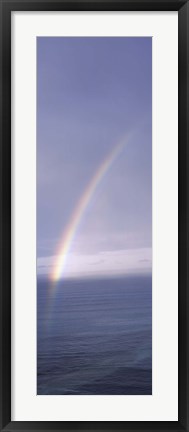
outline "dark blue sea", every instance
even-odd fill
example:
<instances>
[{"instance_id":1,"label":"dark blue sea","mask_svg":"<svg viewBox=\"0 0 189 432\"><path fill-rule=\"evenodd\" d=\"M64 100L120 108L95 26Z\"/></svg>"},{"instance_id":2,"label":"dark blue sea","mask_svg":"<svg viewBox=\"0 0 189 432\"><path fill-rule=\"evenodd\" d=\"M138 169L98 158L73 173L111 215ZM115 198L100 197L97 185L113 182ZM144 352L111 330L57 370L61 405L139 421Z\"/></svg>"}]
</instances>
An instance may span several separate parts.
<instances>
[{"instance_id":1,"label":"dark blue sea","mask_svg":"<svg viewBox=\"0 0 189 432\"><path fill-rule=\"evenodd\" d=\"M37 394L42 395L147 395L152 394L152 283L151 276L130 276L126 277L77 280L63 280L53 289L47 279L38 277L37 327L38 331L37 366Z\"/></svg>"}]
</instances>

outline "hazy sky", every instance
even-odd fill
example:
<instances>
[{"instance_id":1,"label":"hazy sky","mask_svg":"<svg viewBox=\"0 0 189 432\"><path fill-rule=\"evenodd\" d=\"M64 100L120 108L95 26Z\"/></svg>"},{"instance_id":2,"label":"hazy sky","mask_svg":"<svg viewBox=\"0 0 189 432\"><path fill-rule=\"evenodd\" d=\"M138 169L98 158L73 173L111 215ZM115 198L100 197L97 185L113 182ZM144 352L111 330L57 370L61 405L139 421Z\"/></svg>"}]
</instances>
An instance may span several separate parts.
<instances>
[{"instance_id":1,"label":"hazy sky","mask_svg":"<svg viewBox=\"0 0 189 432\"><path fill-rule=\"evenodd\" d=\"M57 249L63 234L77 203L95 172L105 158L119 141L125 137L126 144L100 183L82 219L71 248L65 269L65 275L69 276L149 271L151 267L151 242L152 190L151 169L152 146L151 131L152 103L152 51L151 38L61 38L39 37L37 41L37 252L39 273L50 273L56 259ZM131 132L130 137L127 142L126 137Z\"/></svg>"}]
</instances>

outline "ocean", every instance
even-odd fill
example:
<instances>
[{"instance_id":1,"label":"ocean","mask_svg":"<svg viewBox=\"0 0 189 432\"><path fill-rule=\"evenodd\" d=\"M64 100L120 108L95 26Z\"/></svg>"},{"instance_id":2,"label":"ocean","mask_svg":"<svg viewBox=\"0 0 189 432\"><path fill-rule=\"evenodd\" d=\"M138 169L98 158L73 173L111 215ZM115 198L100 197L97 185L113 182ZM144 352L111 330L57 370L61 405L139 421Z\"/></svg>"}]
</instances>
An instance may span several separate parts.
<instances>
[{"instance_id":1,"label":"ocean","mask_svg":"<svg viewBox=\"0 0 189 432\"><path fill-rule=\"evenodd\" d=\"M152 395L152 277L147 275L110 278L75 280L77 279L60 281L55 288L51 287L49 281L43 277L38 277L37 298L37 395Z\"/></svg>"}]
</instances>

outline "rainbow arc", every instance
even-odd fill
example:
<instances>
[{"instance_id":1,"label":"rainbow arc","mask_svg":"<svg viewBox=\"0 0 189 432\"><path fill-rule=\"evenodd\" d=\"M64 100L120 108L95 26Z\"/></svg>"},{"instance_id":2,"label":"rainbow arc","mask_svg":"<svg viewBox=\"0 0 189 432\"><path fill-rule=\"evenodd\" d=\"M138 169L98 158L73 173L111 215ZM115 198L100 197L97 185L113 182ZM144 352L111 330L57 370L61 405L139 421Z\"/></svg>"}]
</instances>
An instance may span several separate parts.
<instances>
[{"instance_id":1,"label":"rainbow arc","mask_svg":"<svg viewBox=\"0 0 189 432\"><path fill-rule=\"evenodd\" d=\"M56 258L52 273L50 277L54 285L60 280L63 275L67 259L75 236L78 230L80 223L85 212L96 190L100 184L102 180L111 167L114 162L118 157L121 153L127 142L130 136L128 134L117 144L116 144L108 155L100 165L94 174L90 181L76 205L69 222L64 231L56 254Z\"/></svg>"}]
</instances>

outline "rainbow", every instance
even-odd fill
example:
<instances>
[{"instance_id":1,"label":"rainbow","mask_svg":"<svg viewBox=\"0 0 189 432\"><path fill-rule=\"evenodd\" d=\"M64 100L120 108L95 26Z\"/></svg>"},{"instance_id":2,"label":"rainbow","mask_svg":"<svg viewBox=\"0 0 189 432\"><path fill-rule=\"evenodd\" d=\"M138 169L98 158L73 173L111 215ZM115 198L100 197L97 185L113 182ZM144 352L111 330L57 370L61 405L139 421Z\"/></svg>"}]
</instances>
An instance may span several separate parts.
<instances>
[{"instance_id":1,"label":"rainbow","mask_svg":"<svg viewBox=\"0 0 189 432\"><path fill-rule=\"evenodd\" d=\"M128 140L128 133L112 150L100 165L87 186L77 204L70 219L69 223L65 229L62 236L61 241L56 254L55 264L54 264L52 273L50 276L50 278L54 284L60 279L63 273L65 266L67 257L71 247L74 238L79 226L80 222L85 211L93 195L101 181L116 159L123 149L125 145Z\"/></svg>"}]
</instances>

